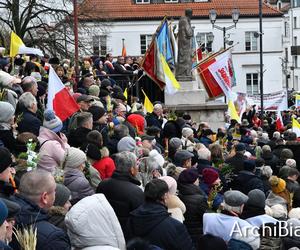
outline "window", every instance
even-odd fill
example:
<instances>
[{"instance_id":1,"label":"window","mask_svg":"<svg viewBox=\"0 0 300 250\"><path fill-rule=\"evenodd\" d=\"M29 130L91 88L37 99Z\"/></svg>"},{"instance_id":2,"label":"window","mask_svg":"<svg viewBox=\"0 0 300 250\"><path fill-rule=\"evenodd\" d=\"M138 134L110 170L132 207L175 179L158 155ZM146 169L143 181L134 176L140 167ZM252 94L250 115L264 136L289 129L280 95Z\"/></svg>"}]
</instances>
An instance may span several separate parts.
<instances>
[{"instance_id":1,"label":"window","mask_svg":"<svg viewBox=\"0 0 300 250\"><path fill-rule=\"evenodd\" d=\"M102 35L98 36L93 36L93 54L96 55L105 56L107 53L107 36L105 35Z\"/></svg>"},{"instance_id":2,"label":"window","mask_svg":"<svg viewBox=\"0 0 300 250\"><path fill-rule=\"evenodd\" d=\"M149 4L150 2L150 0L136 0L136 4Z\"/></svg>"},{"instance_id":3,"label":"window","mask_svg":"<svg viewBox=\"0 0 300 250\"><path fill-rule=\"evenodd\" d=\"M164 0L166 4L167 3L177 3L179 1L177 0Z\"/></svg>"},{"instance_id":4,"label":"window","mask_svg":"<svg viewBox=\"0 0 300 250\"><path fill-rule=\"evenodd\" d=\"M258 75L258 73L247 73L246 76L247 93L248 94L258 94L259 92Z\"/></svg>"},{"instance_id":5,"label":"window","mask_svg":"<svg viewBox=\"0 0 300 250\"><path fill-rule=\"evenodd\" d=\"M196 38L198 48L199 47L201 46L203 51L211 52L212 50L213 35L210 31L210 33L197 33Z\"/></svg>"},{"instance_id":6,"label":"window","mask_svg":"<svg viewBox=\"0 0 300 250\"><path fill-rule=\"evenodd\" d=\"M286 20L284 23L284 36L287 37L289 36L289 24Z\"/></svg>"},{"instance_id":7,"label":"window","mask_svg":"<svg viewBox=\"0 0 300 250\"><path fill-rule=\"evenodd\" d=\"M140 35L140 42L141 50L141 54L145 54L152 40L152 35Z\"/></svg>"},{"instance_id":8,"label":"window","mask_svg":"<svg viewBox=\"0 0 300 250\"><path fill-rule=\"evenodd\" d=\"M254 33L256 32L245 32L245 50L248 51L257 51L258 49L258 41L257 37L254 36Z\"/></svg>"},{"instance_id":9,"label":"window","mask_svg":"<svg viewBox=\"0 0 300 250\"><path fill-rule=\"evenodd\" d=\"M295 36L293 40L293 45L296 46L297 46L297 36Z\"/></svg>"},{"instance_id":10,"label":"window","mask_svg":"<svg viewBox=\"0 0 300 250\"><path fill-rule=\"evenodd\" d=\"M297 17L294 17L293 20L293 27L296 28L297 28Z\"/></svg>"},{"instance_id":11,"label":"window","mask_svg":"<svg viewBox=\"0 0 300 250\"><path fill-rule=\"evenodd\" d=\"M285 48L285 60L288 61L288 48Z\"/></svg>"},{"instance_id":12,"label":"window","mask_svg":"<svg viewBox=\"0 0 300 250\"><path fill-rule=\"evenodd\" d=\"M296 68L298 68L298 58L299 57L295 56L293 58L293 66Z\"/></svg>"}]
</instances>

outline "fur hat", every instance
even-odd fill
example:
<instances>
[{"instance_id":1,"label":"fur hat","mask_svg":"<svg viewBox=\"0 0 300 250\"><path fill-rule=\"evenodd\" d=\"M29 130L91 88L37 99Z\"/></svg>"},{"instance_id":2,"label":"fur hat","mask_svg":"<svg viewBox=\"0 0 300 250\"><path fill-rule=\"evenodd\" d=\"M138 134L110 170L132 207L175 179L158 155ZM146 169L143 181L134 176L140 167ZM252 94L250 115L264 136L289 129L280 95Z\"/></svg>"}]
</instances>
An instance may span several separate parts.
<instances>
[{"instance_id":1,"label":"fur hat","mask_svg":"<svg viewBox=\"0 0 300 250\"><path fill-rule=\"evenodd\" d=\"M13 106L9 103L8 102L0 101L0 123L3 122L1 123L6 123L10 121L14 115L15 114L15 110Z\"/></svg>"},{"instance_id":2,"label":"fur hat","mask_svg":"<svg viewBox=\"0 0 300 250\"><path fill-rule=\"evenodd\" d=\"M133 153L136 148L136 144L135 140L131 137L129 136L125 136L127 137L123 137L118 143L117 146L118 152L128 151Z\"/></svg>"},{"instance_id":3,"label":"fur hat","mask_svg":"<svg viewBox=\"0 0 300 250\"><path fill-rule=\"evenodd\" d=\"M187 127L186 127L182 129L182 136L186 138L187 138L193 135L194 133L194 132L191 128Z\"/></svg>"},{"instance_id":4,"label":"fur hat","mask_svg":"<svg viewBox=\"0 0 300 250\"><path fill-rule=\"evenodd\" d=\"M190 169L186 169L180 173L178 180L179 183L186 184L192 184L198 179L199 175L197 169L191 168Z\"/></svg>"},{"instance_id":5,"label":"fur hat","mask_svg":"<svg viewBox=\"0 0 300 250\"><path fill-rule=\"evenodd\" d=\"M51 130L56 133L61 131L61 130L63 126L62 122L58 116L56 116L53 110L46 110L44 113L44 117L43 126Z\"/></svg>"},{"instance_id":6,"label":"fur hat","mask_svg":"<svg viewBox=\"0 0 300 250\"><path fill-rule=\"evenodd\" d=\"M205 168L204 170L203 168L202 174L204 183L208 184L208 186L212 186L215 181L219 178L219 175L217 171L212 168Z\"/></svg>"},{"instance_id":7,"label":"fur hat","mask_svg":"<svg viewBox=\"0 0 300 250\"><path fill-rule=\"evenodd\" d=\"M62 184L58 184L57 182L56 187L56 193L55 197L54 206L58 206L63 207L68 200L70 199L71 193L69 189L64 185Z\"/></svg>"},{"instance_id":8,"label":"fur hat","mask_svg":"<svg viewBox=\"0 0 300 250\"><path fill-rule=\"evenodd\" d=\"M160 179L165 181L167 184L169 188L169 192L171 195L175 195L177 190L177 184L176 180L172 177L168 176L164 176L160 177Z\"/></svg>"},{"instance_id":9,"label":"fur hat","mask_svg":"<svg viewBox=\"0 0 300 250\"><path fill-rule=\"evenodd\" d=\"M298 208L294 208L290 210L289 215L288 213L289 218L294 218L300 220L300 207L296 207Z\"/></svg>"},{"instance_id":10,"label":"fur hat","mask_svg":"<svg viewBox=\"0 0 300 250\"><path fill-rule=\"evenodd\" d=\"M284 191L286 187L286 183L283 179L279 178L276 176L272 176L269 178L269 182L271 186L272 192L276 194L280 193Z\"/></svg>"},{"instance_id":11,"label":"fur hat","mask_svg":"<svg viewBox=\"0 0 300 250\"><path fill-rule=\"evenodd\" d=\"M21 79L15 77L4 71L0 70L0 86L5 87L11 87L12 84L17 83L21 83Z\"/></svg>"},{"instance_id":12,"label":"fur hat","mask_svg":"<svg viewBox=\"0 0 300 250\"><path fill-rule=\"evenodd\" d=\"M272 213L272 217L276 218L277 219L286 219L287 215L287 210L284 206L280 204L276 204L271 207Z\"/></svg>"},{"instance_id":13,"label":"fur hat","mask_svg":"<svg viewBox=\"0 0 300 250\"><path fill-rule=\"evenodd\" d=\"M154 149L155 150L151 150L149 154L149 158L150 157L156 160L157 164L158 163L160 167L163 167L165 161L163 157L158 151Z\"/></svg>"},{"instance_id":14,"label":"fur hat","mask_svg":"<svg viewBox=\"0 0 300 250\"><path fill-rule=\"evenodd\" d=\"M64 167L67 168L76 168L80 166L82 164L87 161L87 158L85 154L82 150L81 150L77 148L71 147L66 150L65 155Z\"/></svg>"},{"instance_id":15,"label":"fur hat","mask_svg":"<svg viewBox=\"0 0 300 250\"><path fill-rule=\"evenodd\" d=\"M297 164L295 160L293 159L287 159L286 161L286 165L290 167L295 168L297 167Z\"/></svg>"}]
</instances>

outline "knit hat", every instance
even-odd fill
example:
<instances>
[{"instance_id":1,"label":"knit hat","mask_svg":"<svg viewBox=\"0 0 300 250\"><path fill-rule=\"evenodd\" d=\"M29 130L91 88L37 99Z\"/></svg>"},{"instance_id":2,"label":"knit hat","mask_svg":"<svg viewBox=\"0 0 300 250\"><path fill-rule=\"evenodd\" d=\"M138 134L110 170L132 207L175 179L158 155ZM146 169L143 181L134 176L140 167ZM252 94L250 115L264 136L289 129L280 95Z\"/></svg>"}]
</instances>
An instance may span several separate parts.
<instances>
[{"instance_id":1,"label":"knit hat","mask_svg":"<svg viewBox=\"0 0 300 250\"><path fill-rule=\"evenodd\" d=\"M202 174L204 183L209 184L207 185L212 186L215 181L219 178L219 175L217 171L211 168L205 168L204 170L203 168Z\"/></svg>"},{"instance_id":2,"label":"knit hat","mask_svg":"<svg viewBox=\"0 0 300 250\"><path fill-rule=\"evenodd\" d=\"M57 116L55 115L54 111L50 110L46 110L44 113L44 117L43 126L51 130L56 133L61 131L61 130L63 126L61 119Z\"/></svg>"},{"instance_id":3,"label":"knit hat","mask_svg":"<svg viewBox=\"0 0 300 250\"><path fill-rule=\"evenodd\" d=\"M8 210L8 213L7 218L13 218L20 213L21 208L19 204L10 200L6 199L2 198L4 199L1 199L6 206Z\"/></svg>"},{"instance_id":4,"label":"knit hat","mask_svg":"<svg viewBox=\"0 0 300 250\"><path fill-rule=\"evenodd\" d=\"M287 159L286 161L286 165L290 167L295 168L297 167L296 161L293 159Z\"/></svg>"},{"instance_id":5,"label":"knit hat","mask_svg":"<svg viewBox=\"0 0 300 250\"><path fill-rule=\"evenodd\" d=\"M258 189L253 189L255 190L251 190L248 194L248 198L247 205L250 205L256 207L265 208L265 202L266 198L264 192Z\"/></svg>"},{"instance_id":6,"label":"knit hat","mask_svg":"<svg viewBox=\"0 0 300 250\"><path fill-rule=\"evenodd\" d=\"M186 138L187 138L193 135L194 133L194 132L191 128L187 127L186 127L182 129L182 136Z\"/></svg>"},{"instance_id":7,"label":"knit hat","mask_svg":"<svg viewBox=\"0 0 300 250\"><path fill-rule=\"evenodd\" d=\"M155 150L151 150L149 153L149 157L153 158L158 163L160 167L164 167L163 166L165 162L164 158L163 157L158 151L154 149Z\"/></svg>"},{"instance_id":8,"label":"knit hat","mask_svg":"<svg viewBox=\"0 0 300 250\"><path fill-rule=\"evenodd\" d=\"M170 139L169 143L169 147L171 147L175 149L176 150L182 147L182 142L180 138L174 137Z\"/></svg>"},{"instance_id":9,"label":"knit hat","mask_svg":"<svg viewBox=\"0 0 300 250\"><path fill-rule=\"evenodd\" d=\"M160 177L160 179L165 181L167 184L169 188L169 192L171 195L175 195L177 190L177 184L176 180L172 177L168 176L164 176Z\"/></svg>"},{"instance_id":10,"label":"knit hat","mask_svg":"<svg viewBox=\"0 0 300 250\"><path fill-rule=\"evenodd\" d=\"M91 106L91 108L90 106L88 110L93 116L93 120L94 122L99 120L102 116L103 117L106 112L104 108L97 106Z\"/></svg>"},{"instance_id":11,"label":"knit hat","mask_svg":"<svg viewBox=\"0 0 300 250\"><path fill-rule=\"evenodd\" d=\"M181 172L178 179L178 182L184 184L192 184L196 181L199 176L197 169L191 168L189 169L187 169Z\"/></svg>"},{"instance_id":12,"label":"knit hat","mask_svg":"<svg viewBox=\"0 0 300 250\"><path fill-rule=\"evenodd\" d=\"M69 189L64 185L62 184L58 184L57 182L56 187L56 193L55 197L54 206L58 206L63 207L68 200L70 199L71 193Z\"/></svg>"},{"instance_id":13,"label":"knit hat","mask_svg":"<svg viewBox=\"0 0 300 250\"><path fill-rule=\"evenodd\" d=\"M234 207L239 207L244 204L248 201L248 196L244 194L239 191L235 190L229 190L231 191L226 191L224 194L224 202L228 205Z\"/></svg>"},{"instance_id":14,"label":"knit hat","mask_svg":"<svg viewBox=\"0 0 300 250\"><path fill-rule=\"evenodd\" d=\"M136 114L132 114L127 117L127 121L135 128L137 129L138 136L139 135L140 135L144 134L145 124L145 119L142 115Z\"/></svg>"},{"instance_id":15,"label":"knit hat","mask_svg":"<svg viewBox=\"0 0 300 250\"><path fill-rule=\"evenodd\" d=\"M261 175L264 176L268 177L268 178L272 176L273 171L271 167L266 165L267 166L262 166L261 169Z\"/></svg>"},{"instance_id":16,"label":"knit hat","mask_svg":"<svg viewBox=\"0 0 300 250\"><path fill-rule=\"evenodd\" d=\"M238 152L245 151L246 149L245 144L243 143L239 143L235 146L235 150Z\"/></svg>"},{"instance_id":17,"label":"knit hat","mask_svg":"<svg viewBox=\"0 0 300 250\"><path fill-rule=\"evenodd\" d=\"M85 154L82 150L72 147L71 147L66 150L65 155L64 167L67 168L76 168L78 167L82 164L87 161L86 155Z\"/></svg>"},{"instance_id":18,"label":"knit hat","mask_svg":"<svg viewBox=\"0 0 300 250\"><path fill-rule=\"evenodd\" d=\"M290 149L286 148L285 148L281 151L280 155L280 159L286 160L287 159L292 159L294 155L293 154L293 153Z\"/></svg>"},{"instance_id":19,"label":"knit hat","mask_svg":"<svg viewBox=\"0 0 300 250\"><path fill-rule=\"evenodd\" d=\"M244 170L252 172L254 171L256 167L255 160L245 160L244 163Z\"/></svg>"},{"instance_id":20,"label":"knit hat","mask_svg":"<svg viewBox=\"0 0 300 250\"><path fill-rule=\"evenodd\" d=\"M132 152L134 151L136 147L136 143L134 139L132 137L128 136L125 137L124 137L118 142L117 146L118 152L120 152L127 151Z\"/></svg>"},{"instance_id":21,"label":"knit hat","mask_svg":"<svg viewBox=\"0 0 300 250\"><path fill-rule=\"evenodd\" d=\"M276 176L272 176L269 178L269 182L271 186L272 190L272 192L276 194L280 193L284 191L286 187L286 183L283 179L279 178Z\"/></svg>"},{"instance_id":22,"label":"knit hat","mask_svg":"<svg viewBox=\"0 0 300 250\"><path fill-rule=\"evenodd\" d=\"M88 90L89 94L89 95L97 97L99 96L100 90L99 86L95 85L91 85Z\"/></svg>"},{"instance_id":23,"label":"knit hat","mask_svg":"<svg viewBox=\"0 0 300 250\"><path fill-rule=\"evenodd\" d=\"M0 122L5 123L9 122L11 120L15 113L15 109L14 108L10 103L6 102L0 101Z\"/></svg>"},{"instance_id":24,"label":"knit hat","mask_svg":"<svg viewBox=\"0 0 300 250\"><path fill-rule=\"evenodd\" d=\"M0 173L1 173L7 169L12 163L12 159L10 151L6 148L4 147L0 147Z\"/></svg>"},{"instance_id":25,"label":"knit hat","mask_svg":"<svg viewBox=\"0 0 300 250\"><path fill-rule=\"evenodd\" d=\"M3 224L6 219L8 215L8 211L7 207L4 202L0 199L0 226Z\"/></svg>"}]
</instances>

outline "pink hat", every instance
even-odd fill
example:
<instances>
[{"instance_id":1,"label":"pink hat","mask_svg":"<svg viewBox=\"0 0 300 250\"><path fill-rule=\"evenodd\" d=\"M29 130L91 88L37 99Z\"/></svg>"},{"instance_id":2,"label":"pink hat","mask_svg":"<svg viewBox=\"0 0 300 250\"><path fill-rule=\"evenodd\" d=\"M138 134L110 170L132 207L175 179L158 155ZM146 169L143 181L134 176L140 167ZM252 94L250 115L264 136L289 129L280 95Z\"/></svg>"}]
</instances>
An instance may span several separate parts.
<instances>
[{"instance_id":1,"label":"pink hat","mask_svg":"<svg viewBox=\"0 0 300 250\"><path fill-rule=\"evenodd\" d=\"M166 182L169 188L169 192L171 195L175 195L177 190L177 184L176 180L172 177L168 176L163 176L161 177L160 178L160 179Z\"/></svg>"}]
</instances>

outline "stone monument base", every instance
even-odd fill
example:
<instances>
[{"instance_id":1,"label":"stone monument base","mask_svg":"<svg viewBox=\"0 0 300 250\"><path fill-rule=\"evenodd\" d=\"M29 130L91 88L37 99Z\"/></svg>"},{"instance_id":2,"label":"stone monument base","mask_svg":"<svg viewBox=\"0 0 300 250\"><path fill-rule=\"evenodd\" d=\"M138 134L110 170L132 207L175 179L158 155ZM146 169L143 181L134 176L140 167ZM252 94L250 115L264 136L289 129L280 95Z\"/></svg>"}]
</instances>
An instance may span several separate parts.
<instances>
[{"instance_id":1,"label":"stone monument base","mask_svg":"<svg viewBox=\"0 0 300 250\"><path fill-rule=\"evenodd\" d=\"M203 89L199 89L197 81L186 81L180 82L181 86L181 89L173 95L169 95L165 93L165 103L166 107L172 110L176 110L180 111L185 112L191 115L193 121L198 123L203 122L208 122L213 130L216 131L218 127L223 127L225 124L225 112L227 109L227 105L221 102L213 101L206 101L206 91Z\"/></svg>"}]
</instances>

